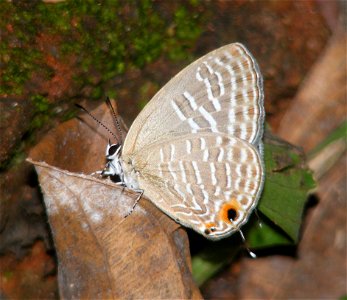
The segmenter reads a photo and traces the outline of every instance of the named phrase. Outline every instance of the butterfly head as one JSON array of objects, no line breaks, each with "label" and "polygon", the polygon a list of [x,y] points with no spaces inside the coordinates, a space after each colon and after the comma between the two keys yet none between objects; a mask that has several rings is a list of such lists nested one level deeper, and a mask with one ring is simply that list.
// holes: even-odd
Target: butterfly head
[{"label": "butterfly head", "polygon": [[107,147],[106,148],[106,154],[105,152],[107,162],[105,167],[101,173],[102,176],[119,176],[122,181],[123,173],[123,172],[120,160],[121,150],[121,145],[117,143],[118,144],[111,144],[109,140]]},{"label": "butterfly head", "polygon": [[115,157],[120,156],[121,145],[119,143],[113,144],[111,144],[110,140],[109,140],[107,145],[105,155],[107,160],[113,160]]}]

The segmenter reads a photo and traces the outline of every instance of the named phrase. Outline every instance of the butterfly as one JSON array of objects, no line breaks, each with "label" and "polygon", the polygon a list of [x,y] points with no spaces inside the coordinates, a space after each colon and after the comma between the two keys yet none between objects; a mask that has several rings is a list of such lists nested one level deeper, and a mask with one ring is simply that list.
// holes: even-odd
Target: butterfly
[{"label": "butterfly", "polygon": [[264,170],[262,137],[265,116],[264,103],[263,81],[257,62],[245,46],[239,43],[234,43],[222,47],[205,55],[189,65],[169,81],[142,110],[131,126],[123,144],[108,144],[106,150],[107,163],[102,176],[119,176],[121,184],[144,195],[160,209],[177,222],[196,231],[209,239],[218,240],[229,236],[240,229],[256,206],[261,194],[265,179]]}]

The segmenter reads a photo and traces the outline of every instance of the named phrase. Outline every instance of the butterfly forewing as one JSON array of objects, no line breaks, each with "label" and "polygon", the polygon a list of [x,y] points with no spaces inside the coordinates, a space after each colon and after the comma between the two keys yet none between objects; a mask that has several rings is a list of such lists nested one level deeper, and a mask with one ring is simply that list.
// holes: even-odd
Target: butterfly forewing
[{"label": "butterfly forewing", "polygon": [[261,159],[256,149],[250,144],[238,138],[230,137],[224,134],[202,133],[198,135],[189,134],[171,139],[161,143],[154,143],[133,156],[139,174],[138,178],[140,185],[144,190],[144,194],[157,206],[180,223],[192,228],[211,239],[219,239],[234,233],[247,219],[250,211],[255,205],[261,190],[263,178],[263,172]]},{"label": "butterfly forewing", "polygon": [[240,138],[254,144],[258,143],[262,135],[264,116],[262,79],[256,63],[247,49],[242,44],[231,44],[218,49],[202,57],[187,67],[172,79],[157,93],[135,120],[129,131],[124,144],[123,153],[128,154],[136,151],[155,141],[159,141],[171,135],[177,136],[189,133],[208,132],[223,133]]}]

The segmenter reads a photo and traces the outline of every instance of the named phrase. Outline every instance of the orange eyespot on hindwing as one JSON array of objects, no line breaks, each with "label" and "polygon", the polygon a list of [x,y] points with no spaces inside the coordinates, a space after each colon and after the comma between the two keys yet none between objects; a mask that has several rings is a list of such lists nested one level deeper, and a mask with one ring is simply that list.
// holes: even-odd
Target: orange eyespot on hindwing
[{"label": "orange eyespot on hindwing", "polygon": [[239,211],[241,208],[239,204],[235,198],[232,198],[230,202],[224,204],[221,209],[219,213],[220,218],[225,222],[228,223],[232,223],[232,222],[237,220],[239,216]]}]

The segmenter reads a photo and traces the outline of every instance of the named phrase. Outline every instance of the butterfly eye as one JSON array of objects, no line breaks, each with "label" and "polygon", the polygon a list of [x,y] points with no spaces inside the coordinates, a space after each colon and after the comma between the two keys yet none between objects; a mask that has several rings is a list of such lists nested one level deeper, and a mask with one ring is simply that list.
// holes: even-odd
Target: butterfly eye
[{"label": "butterfly eye", "polygon": [[114,155],[119,148],[120,146],[120,144],[112,144],[108,149],[108,151],[107,156],[111,156]]}]

